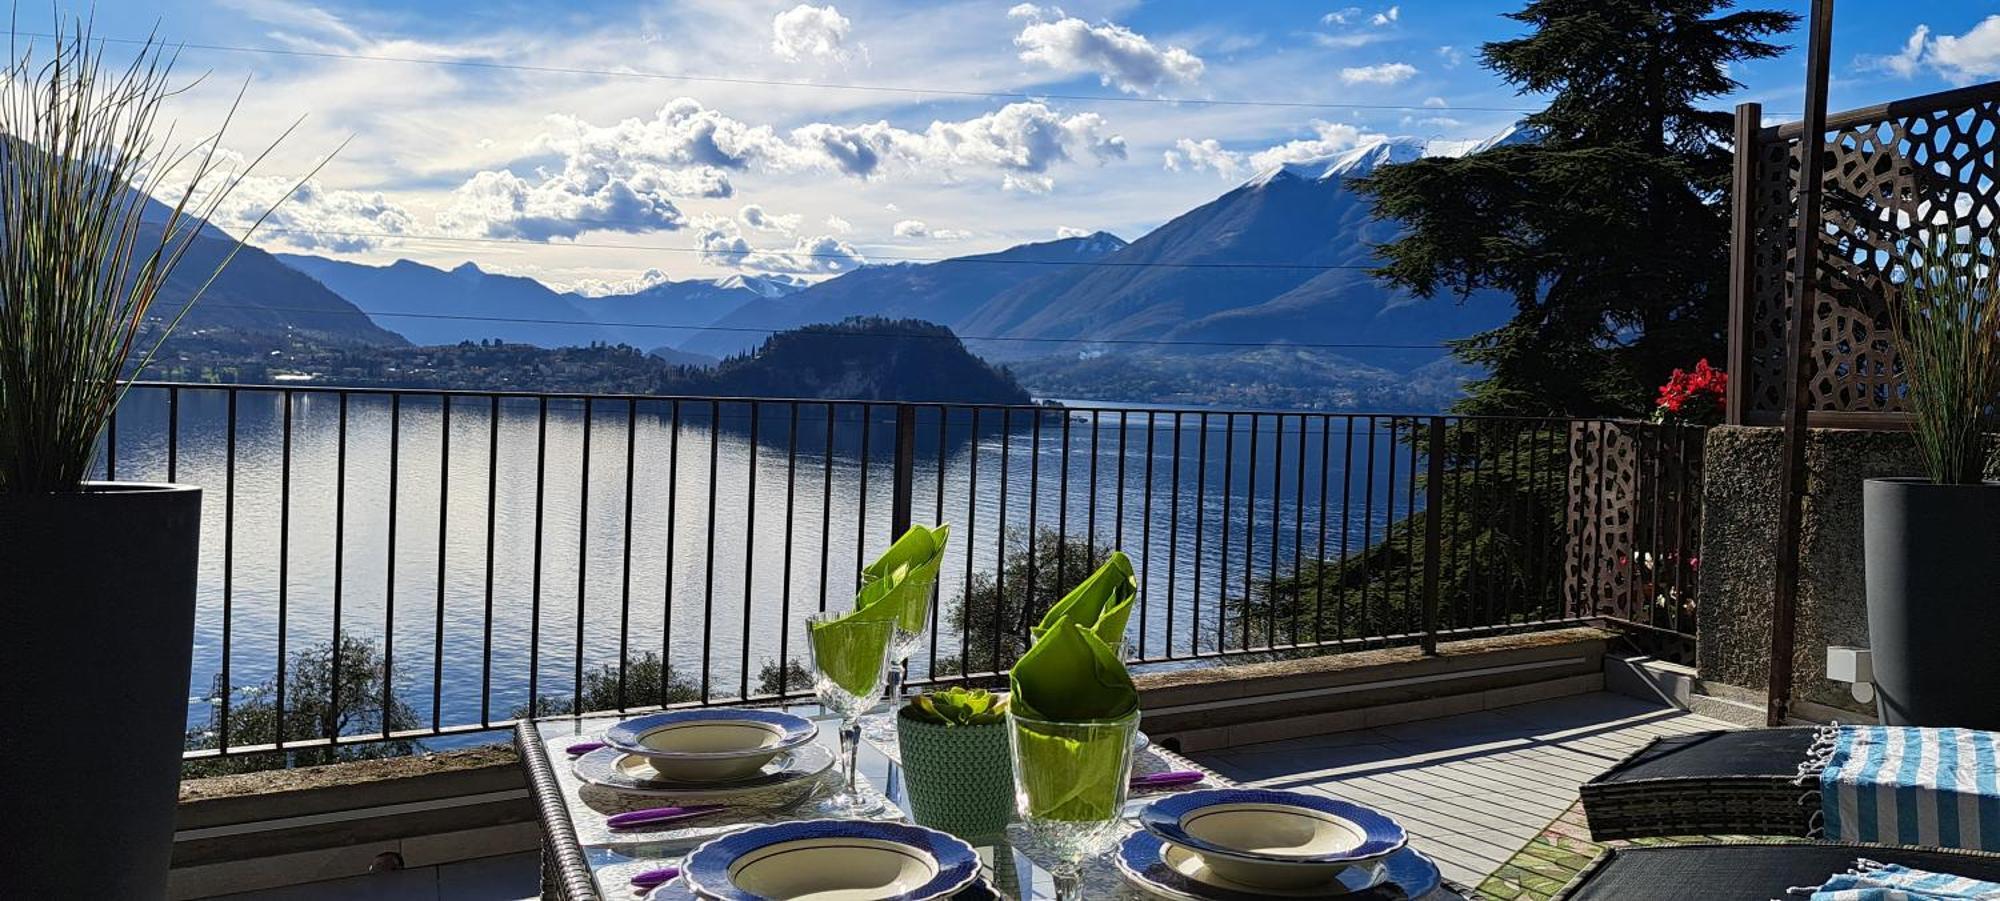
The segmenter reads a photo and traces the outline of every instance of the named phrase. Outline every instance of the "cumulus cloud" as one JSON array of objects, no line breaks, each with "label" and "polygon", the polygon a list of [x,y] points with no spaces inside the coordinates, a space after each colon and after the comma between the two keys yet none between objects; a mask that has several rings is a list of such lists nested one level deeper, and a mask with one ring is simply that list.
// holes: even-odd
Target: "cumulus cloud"
[{"label": "cumulus cloud", "polygon": [[1464,51],[1452,45],[1442,45],[1437,48],[1437,53],[1446,68],[1454,68],[1463,63],[1465,59]]},{"label": "cumulus cloud", "polygon": [[1963,84],[2000,76],[2000,14],[1984,18],[1962,35],[1939,34],[1926,24],[1918,25],[1897,53],[1880,56],[1863,56],[1858,60],[1864,67],[1906,78],[1916,76],[1927,69],[1954,83]]},{"label": "cumulus cloud", "polygon": [[843,61],[849,56],[845,44],[852,22],[831,5],[820,7],[802,3],[776,15],[772,22],[772,51],[782,59],[795,62],[807,58],[837,61]]},{"label": "cumulus cloud", "polygon": [[1350,84],[1395,85],[1417,75],[1418,71],[1413,65],[1401,62],[1393,62],[1368,66],[1342,68],[1340,75],[1343,81]]},{"label": "cumulus cloud", "polygon": [[702,217],[695,222],[694,233],[701,260],[708,264],[761,272],[803,275],[827,275],[843,273],[859,267],[865,260],[854,247],[832,236],[824,235],[797,238],[790,249],[762,249],[754,247],[742,234],[733,220],[717,217]]},{"label": "cumulus cloud", "polygon": [[1047,191],[1054,183],[1047,173],[1055,164],[1087,157],[1102,161],[1126,156],[1123,137],[1110,133],[1103,117],[1093,112],[1064,116],[1035,101],[1009,104],[996,111],[958,122],[933,121],[923,132],[910,131],[880,121],[859,126],[807,125],[792,131],[793,163],[803,166],[816,166],[860,178],[873,178],[892,164],[920,170],[947,172],[961,168],[998,169],[1007,188]]},{"label": "cumulus cloud", "polygon": [[1400,7],[1392,6],[1373,15],[1370,19],[1370,24],[1379,27],[1384,27],[1399,21]]},{"label": "cumulus cloud", "polygon": [[924,221],[912,219],[896,221],[891,232],[897,237],[908,238],[946,240],[960,240],[971,237],[971,233],[967,231],[941,228],[933,229]]},{"label": "cumulus cloud", "polygon": [[852,231],[853,226],[849,221],[837,215],[830,215],[826,217],[825,223],[827,227],[837,233],[845,234]]},{"label": "cumulus cloud", "polygon": [[1364,10],[1358,7],[1347,7],[1342,9],[1327,13],[1321,19],[1322,24],[1343,26],[1355,23],[1363,16]]},{"label": "cumulus cloud", "polygon": [[587,277],[576,280],[570,286],[571,291],[587,297],[597,297],[632,294],[672,281],[668,274],[658,268],[650,268],[638,274],[622,278],[605,278]]},{"label": "cumulus cloud", "polygon": [[299,184],[296,179],[277,176],[253,176],[243,179],[209,217],[209,221],[236,234],[249,227],[275,205],[258,232],[259,242],[282,243],[303,250],[357,253],[400,244],[400,237],[418,230],[410,212],[378,192],[330,189],[314,178]]},{"label": "cumulus cloud", "polygon": [[480,171],[453,193],[451,205],[438,215],[440,225],[449,230],[478,236],[543,241],[558,238],[572,238],[593,230],[636,232],[680,229],[686,219],[669,197],[673,192],[665,185],[648,177],[577,180],[562,172],[531,180],[505,170]]},{"label": "cumulus cloud", "polygon": [[1380,140],[1383,135],[1364,132],[1357,127],[1346,123],[1315,121],[1313,138],[1291,140],[1250,155],[1247,162],[1253,171],[1262,171],[1282,164],[1322,158],[1351,149],[1361,144]]},{"label": "cumulus cloud", "polygon": [[1163,167],[1170,171],[1191,171],[1212,170],[1224,178],[1235,178],[1243,166],[1243,154],[1223,148],[1217,140],[1211,138],[1199,141],[1183,138],[1176,141],[1175,149],[1164,152]]},{"label": "cumulus cloud", "polygon": [[755,230],[788,233],[796,231],[803,218],[800,214],[777,215],[771,214],[758,204],[747,204],[739,210],[738,217],[742,223]]},{"label": "cumulus cloud", "polygon": [[1155,90],[1168,83],[1194,84],[1205,70],[1203,60],[1184,48],[1160,45],[1130,29],[1111,22],[1094,25],[1078,18],[1063,16],[1060,10],[1038,8],[1024,4],[1009,12],[1031,20],[1014,40],[1023,61],[1042,64],[1063,74],[1095,73],[1102,84],[1133,94]]},{"label": "cumulus cloud", "polygon": [[1092,235],[1094,231],[1087,229],[1064,225],[1056,227],[1056,235],[1058,239],[1080,238]]}]

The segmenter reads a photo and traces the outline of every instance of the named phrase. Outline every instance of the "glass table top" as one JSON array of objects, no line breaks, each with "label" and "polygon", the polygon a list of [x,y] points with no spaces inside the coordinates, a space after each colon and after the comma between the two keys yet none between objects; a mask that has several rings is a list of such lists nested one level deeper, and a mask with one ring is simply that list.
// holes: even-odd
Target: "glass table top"
[{"label": "glass table top", "polygon": [[[608,726],[628,717],[622,715],[547,718],[532,724],[563,797],[583,860],[602,899],[634,899],[646,897],[630,883],[635,874],[681,863],[687,853],[712,838],[755,824],[813,818],[807,810],[746,804],[737,809],[668,826],[654,832],[613,831],[604,825],[605,817],[623,810],[660,806],[664,801],[615,796],[585,784],[573,773],[567,745],[600,738]],[[884,706],[863,719],[863,739],[858,750],[858,768],[866,791],[878,792],[893,805],[882,816],[899,819],[910,806],[898,759],[893,721]],[[968,840],[980,856],[986,881],[1000,896],[1034,901],[1056,898],[1053,877],[1001,835]],[[1088,899],[1139,899],[1157,897],[1130,884],[1111,862],[1115,849],[1085,868],[1082,895]],[[1135,756],[1134,774],[1202,768],[1170,752],[1149,746]],[[780,708],[821,722],[816,742],[837,753],[838,718],[813,704]],[[1135,791],[1126,810],[1128,821],[1161,791]],[[1229,787],[1230,782],[1211,773],[1205,781],[1181,789]],[[1444,899],[1460,897],[1442,888],[1425,898]],[[1408,897],[1392,892],[1383,897]]]}]

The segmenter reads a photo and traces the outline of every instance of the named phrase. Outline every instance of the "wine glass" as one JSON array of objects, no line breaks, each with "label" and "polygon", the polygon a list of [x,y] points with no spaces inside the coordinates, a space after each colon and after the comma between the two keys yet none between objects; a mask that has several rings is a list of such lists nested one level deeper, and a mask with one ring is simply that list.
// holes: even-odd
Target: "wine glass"
[{"label": "wine glass", "polygon": [[900,699],[901,687],[907,681],[908,660],[919,648],[929,625],[930,605],[922,602],[912,605],[917,627],[916,631],[906,630],[906,618],[899,616],[895,621],[894,634],[889,655],[889,663],[887,677],[887,696],[893,707]]},{"label": "wine glass", "polygon": [[841,765],[846,769],[845,789],[819,804],[819,812],[830,817],[866,817],[882,811],[885,803],[879,798],[864,799],[859,791],[857,760],[861,716],[874,705],[884,689],[889,652],[894,636],[894,619],[863,619],[848,613],[819,613],[808,618],[807,623],[814,675],[814,690],[822,706],[842,716],[839,735]]},{"label": "wine glass", "polygon": [[1132,769],[1134,736],[1141,716],[1138,710],[1112,720],[1073,722],[1046,721],[1008,711],[1008,726],[1019,821],[1009,834],[1049,870],[1054,879],[1058,901],[1079,899],[1082,864],[1104,853],[1118,837]]}]

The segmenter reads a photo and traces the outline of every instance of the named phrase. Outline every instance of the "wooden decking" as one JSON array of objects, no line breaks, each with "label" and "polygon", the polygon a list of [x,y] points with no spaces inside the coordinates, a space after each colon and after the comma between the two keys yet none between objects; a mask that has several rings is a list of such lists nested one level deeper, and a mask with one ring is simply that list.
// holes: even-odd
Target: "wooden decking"
[{"label": "wooden decking", "polygon": [[1437,860],[1448,878],[1464,886],[1478,886],[1578,801],[1577,787],[1656,736],[1732,727],[1724,722],[1614,694],[1599,692],[1392,726],[1230,748],[1189,755],[1227,777],[1264,787],[1318,791],[1386,811],[1410,829],[1413,844]]}]

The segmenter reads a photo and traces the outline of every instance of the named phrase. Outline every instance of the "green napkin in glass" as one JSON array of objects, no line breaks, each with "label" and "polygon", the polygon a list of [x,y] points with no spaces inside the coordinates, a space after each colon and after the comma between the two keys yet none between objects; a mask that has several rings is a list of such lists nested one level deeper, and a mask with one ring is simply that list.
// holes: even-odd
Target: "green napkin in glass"
[{"label": "green napkin in glass", "polygon": [[1132,606],[1137,596],[1138,586],[1131,560],[1121,551],[1114,551],[1100,568],[1049,609],[1039,625],[1031,628],[1032,637],[1038,641],[1053,624],[1064,618],[1090,629],[1114,652],[1121,646]]},{"label": "green napkin in glass", "polygon": [[893,604],[899,618],[899,628],[908,633],[922,632],[926,623],[930,592],[941,566],[950,531],[948,523],[931,528],[915,524],[875,561],[862,570],[863,587],[857,599],[857,608],[871,607],[884,602]]},{"label": "green napkin in glass", "polygon": [[[1128,558],[1118,553],[1062,601],[1035,631],[1037,640],[1012,669],[1010,706],[1018,717],[1012,721],[1019,748],[1017,766],[1032,816],[1061,820],[1098,821],[1118,816],[1118,800],[1130,751],[1130,731],[1111,726],[1138,711],[1138,691],[1112,643],[1120,641],[1136,588]],[[1064,724],[1102,724],[1100,728],[1084,730],[1037,726],[1036,721]]]},{"label": "green napkin in glass", "polygon": [[922,631],[929,592],[942,561],[944,545],[949,536],[948,524],[933,529],[915,525],[873,564],[863,570],[863,584],[853,611],[833,621],[813,624],[809,628],[817,668],[835,683],[854,694],[870,693],[878,687],[874,683],[880,662],[888,655],[888,642],[893,642],[893,629],[886,640],[872,630],[841,627],[852,622],[894,620],[907,632]]}]

